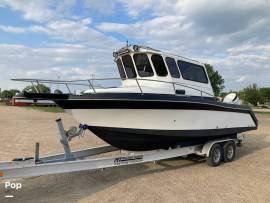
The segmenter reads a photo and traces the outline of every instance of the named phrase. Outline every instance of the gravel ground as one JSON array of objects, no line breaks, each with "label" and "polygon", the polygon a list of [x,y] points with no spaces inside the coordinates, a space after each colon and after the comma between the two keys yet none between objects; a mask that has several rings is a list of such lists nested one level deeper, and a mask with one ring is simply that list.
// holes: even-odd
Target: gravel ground
[{"label": "gravel ground", "polygon": [[[4,182],[0,182],[0,202],[123,202],[244,202],[270,202],[270,115],[257,115],[260,125],[257,131],[245,133],[246,138],[242,147],[238,149],[235,162],[223,164],[215,168],[207,166],[204,161],[196,157],[186,159],[180,158],[152,163],[108,169],[103,171],[89,172],[90,171],[66,174],[52,175],[16,180],[22,184],[22,189],[18,191],[5,191]],[[23,156],[33,156],[35,142],[40,142],[42,156],[46,153],[58,153],[62,151],[57,136],[57,129],[54,120],[61,117],[65,126],[77,125],[76,121],[68,114],[58,113],[46,113],[24,108],[0,106],[0,162]],[[103,144],[101,140],[88,133],[82,139],[74,139],[71,145],[73,149],[83,148]],[[13,193],[14,198],[8,199],[3,196]]]}]

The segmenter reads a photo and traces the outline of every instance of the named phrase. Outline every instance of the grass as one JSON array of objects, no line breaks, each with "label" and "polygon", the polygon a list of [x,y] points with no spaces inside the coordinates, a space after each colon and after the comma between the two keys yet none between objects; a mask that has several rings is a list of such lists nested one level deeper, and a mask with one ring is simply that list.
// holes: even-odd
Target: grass
[{"label": "grass", "polygon": [[6,106],[6,103],[2,101],[0,101],[0,106]]},{"label": "grass", "polygon": [[[44,112],[60,113],[63,113],[64,111],[61,107],[57,106],[50,107],[42,106],[24,106],[26,107],[21,107],[19,108],[24,108],[36,110]],[[0,106],[7,106],[5,101],[0,101]]]},{"label": "grass", "polygon": [[270,115],[270,109],[268,108],[258,108],[254,107],[251,109],[255,112],[253,113],[259,114]]},{"label": "grass", "polygon": [[61,107],[55,106],[56,107],[51,107],[35,106],[26,106],[28,107],[23,107],[26,108],[36,110],[44,112],[59,113],[63,113],[64,111]]},{"label": "grass", "polygon": [[252,109],[257,110],[264,109],[265,110],[269,110],[270,112],[270,108],[268,107],[265,108],[261,107],[262,108],[258,107],[252,107]]},{"label": "grass", "polygon": [[256,111],[255,109],[254,113],[257,114],[259,114],[270,115],[270,112]]}]

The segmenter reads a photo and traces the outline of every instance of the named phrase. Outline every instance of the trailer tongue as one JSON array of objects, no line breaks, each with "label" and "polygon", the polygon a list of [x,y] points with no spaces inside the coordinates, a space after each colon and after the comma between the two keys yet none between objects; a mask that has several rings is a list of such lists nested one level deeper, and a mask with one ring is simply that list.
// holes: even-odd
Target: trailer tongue
[{"label": "trailer tongue", "polygon": [[126,153],[119,156],[96,158],[88,158],[97,155],[120,150],[110,145],[85,149],[77,151],[71,151],[67,134],[68,131],[64,130],[61,119],[56,120],[59,129],[60,141],[64,149],[64,153],[41,157],[39,155],[39,143],[36,143],[35,157],[17,158],[13,159],[13,161],[5,162],[0,162],[0,179],[8,179],[30,177],[43,175],[64,173],[88,170],[94,170],[133,164],[150,162],[188,155],[191,154],[197,154],[206,157],[209,165],[216,166],[220,164],[222,160],[226,162],[233,160],[235,153],[235,145],[241,143],[241,139],[235,138],[227,138],[209,141],[208,142],[184,147],[179,146],[173,149],[161,150],[156,150],[136,153],[132,152]]}]

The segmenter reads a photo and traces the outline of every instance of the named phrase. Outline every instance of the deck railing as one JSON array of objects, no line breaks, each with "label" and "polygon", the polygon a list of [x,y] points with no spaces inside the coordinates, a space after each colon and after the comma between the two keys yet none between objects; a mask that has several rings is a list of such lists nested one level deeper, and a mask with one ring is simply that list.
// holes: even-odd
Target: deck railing
[{"label": "deck railing", "polygon": [[[93,90],[93,93],[99,93],[97,90],[101,88],[105,89],[106,88],[112,88],[110,87],[106,87],[98,86],[98,87],[94,85],[94,81],[102,81],[123,80],[122,78],[96,78],[92,79],[74,80],[56,80],[36,79],[27,79],[23,78],[19,79],[11,79],[14,81],[24,82],[28,82],[32,84],[34,88],[37,93],[40,93],[40,90],[38,90],[39,84],[48,84],[65,85],[70,95],[72,92],[70,88],[70,85],[80,86],[84,86],[89,88]],[[176,95],[176,90],[177,90],[176,86],[178,86],[191,89],[199,92],[201,97],[205,94],[211,97],[214,97],[214,95],[195,87],[193,87],[190,85],[184,84],[177,82],[172,82],[157,80],[152,79],[134,78],[125,79],[125,80],[134,81],[135,81],[141,94],[145,94],[142,87],[144,87],[139,83],[143,81],[155,82],[160,83],[171,84],[174,92]],[[37,85],[34,84],[36,83]]]}]

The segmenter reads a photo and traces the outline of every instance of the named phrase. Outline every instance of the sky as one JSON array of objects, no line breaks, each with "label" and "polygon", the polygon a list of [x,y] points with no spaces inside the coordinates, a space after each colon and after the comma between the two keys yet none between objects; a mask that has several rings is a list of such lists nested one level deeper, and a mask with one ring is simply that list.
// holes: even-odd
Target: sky
[{"label": "sky", "polygon": [[220,0],[216,1],[208,0],[139,0],[133,1],[125,0],[0,0],[0,88],[4,89],[17,88],[22,88],[22,84],[10,81],[11,78],[73,79],[89,79],[92,73],[97,77],[111,77],[118,76],[116,66],[113,61],[112,52],[124,46],[128,40],[130,44],[140,44],[149,46],[153,48],[198,60],[204,63],[210,63],[215,69],[219,71],[225,80],[225,90],[239,90],[252,83],[256,83],[261,87],[270,86],[270,0],[238,0],[230,1]]}]

